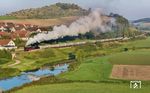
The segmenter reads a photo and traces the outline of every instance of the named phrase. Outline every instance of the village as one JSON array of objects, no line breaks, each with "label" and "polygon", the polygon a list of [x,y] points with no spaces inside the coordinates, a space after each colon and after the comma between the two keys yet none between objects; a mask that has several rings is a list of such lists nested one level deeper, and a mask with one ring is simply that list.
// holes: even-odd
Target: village
[{"label": "village", "polygon": [[20,40],[24,41],[25,43],[29,38],[30,37],[31,37],[36,34],[41,33],[46,33],[51,30],[53,29],[50,27],[41,27],[37,25],[27,24],[21,24],[9,22],[0,22],[0,49],[16,49],[17,47],[16,43],[15,45],[15,40],[19,39]]}]

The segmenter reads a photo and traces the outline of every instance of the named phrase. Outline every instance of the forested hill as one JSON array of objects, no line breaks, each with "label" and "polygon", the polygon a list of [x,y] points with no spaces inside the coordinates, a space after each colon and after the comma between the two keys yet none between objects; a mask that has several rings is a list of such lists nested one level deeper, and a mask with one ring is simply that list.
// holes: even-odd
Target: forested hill
[{"label": "forested hill", "polygon": [[75,4],[59,3],[58,3],[51,5],[42,7],[40,8],[34,8],[26,9],[10,13],[11,14],[7,14],[7,16],[13,16],[19,18],[37,18],[41,19],[52,18],[64,17],[69,16],[79,16],[88,14],[88,10],[84,9],[79,6]]}]

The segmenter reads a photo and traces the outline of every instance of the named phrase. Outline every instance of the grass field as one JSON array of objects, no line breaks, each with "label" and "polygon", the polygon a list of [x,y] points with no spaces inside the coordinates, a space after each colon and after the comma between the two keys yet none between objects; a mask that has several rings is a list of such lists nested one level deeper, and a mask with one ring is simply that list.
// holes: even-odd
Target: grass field
[{"label": "grass field", "polygon": [[139,40],[131,41],[124,44],[123,47],[127,47],[132,48],[133,47],[137,48],[144,47],[150,47],[150,37],[146,38],[148,39]]},{"label": "grass field", "polygon": [[148,93],[150,88],[150,86],[143,86],[143,88],[141,89],[131,89],[129,88],[129,84],[121,84],[105,83],[67,83],[63,84],[52,84],[48,85],[36,86],[32,86],[28,88],[25,88],[14,93]]},{"label": "grass field", "polygon": [[116,64],[123,65],[150,65],[150,50],[139,50],[135,51],[132,51],[120,53],[114,54],[108,56],[92,58],[86,59],[85,62],[84,62],[74,71],[73,71],[60,75],[60,77],[71,80],[99,80],[108,79],[112,68],[112,65]]},{"label": "grass field", "polygon": [[148,50],[140,50],[132,51],[121,53],[116,54],[111,56],[109,60],[112,64],[116,64],[127,65],[150,65],[150,50],[146,49]]},{"label": "grass field", "polygon": [[63,78],[71,80],[92,80],[96,81],[99,80],[97,81],[101,80],[108,79],[109,76],[111,72],[112,65],[107,61],[108,59],[108,57],[97,57],[95,58],[90,58],[85,60],[85,62],[84,62],[74,71],[65,73],[59,76],[61,78]]}]

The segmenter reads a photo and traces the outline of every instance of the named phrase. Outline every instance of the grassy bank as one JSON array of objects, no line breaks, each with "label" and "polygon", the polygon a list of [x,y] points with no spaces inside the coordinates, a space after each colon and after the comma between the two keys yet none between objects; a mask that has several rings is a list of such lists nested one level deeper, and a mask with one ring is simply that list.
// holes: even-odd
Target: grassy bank
[{"label": "grassy bank", "polygon": [[[69,59],[68,58],[68,54],[66,53],[62,53],[64,52],[57,50],[59,49],[54,49],[48,48],[50,49],[45,49],[36,51],[28,52],[20,51],[16,53],[17,57],[15,58],[21,61],[21,63],[20,64],[13,66],[12,67],[12,68],[16,68],[22,71],[30,70],[34,69],[39,68],[43,65],[47,63],[59,62],[58,61]],[[3,65],[3,67],[8,67],[8,64],[4,64],[6,65]]]}]

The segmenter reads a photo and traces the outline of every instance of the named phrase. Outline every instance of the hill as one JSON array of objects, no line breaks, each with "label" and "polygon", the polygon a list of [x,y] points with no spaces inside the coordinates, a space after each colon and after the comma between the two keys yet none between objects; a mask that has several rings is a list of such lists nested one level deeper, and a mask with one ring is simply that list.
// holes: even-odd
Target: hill
[{"label": "hill", "polygon": [[149,23],[150,22],[150,18],[142,18],[144,19],[139,19],[132,22],[135,23],[142,23],[140,22],[145,23]]},{"label": "hill", "polygon": [[88,11],[75,4],[59,3],[58,3],[51,5],[42,7],[40,8],[34,8],[26,9],[14,12],[11,13],[6,15],[7,16],[12,16],[18,18],[35,19],[33,18],[38,19],[36,18],[40,19],[55,18],[70,16],[80,16],[88,14]]},{"label": "hill", "polygon": [[136,27],[142,31],[149,31],[150,29],[150,18],[142,18],[144,19],[139,19],[132,22]]}]

